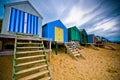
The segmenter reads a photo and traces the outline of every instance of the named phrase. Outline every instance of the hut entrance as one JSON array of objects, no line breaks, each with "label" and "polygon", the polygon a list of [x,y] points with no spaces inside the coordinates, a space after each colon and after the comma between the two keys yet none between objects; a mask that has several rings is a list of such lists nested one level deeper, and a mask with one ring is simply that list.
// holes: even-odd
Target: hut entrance
[{"label": "hut entrance", "polygon": [[82,39],[82,43],[84,43],[84,34],[80,35],[83,37],[81,37]]},{"label": "hut entrance", "polygon": [[54,29],[55,32],[54,37],[55,41],[62,42],[63,42],[64,37],[63,39],[64,35],[63,34],[63,29],[58,27],[55,27],[55,31]]}]

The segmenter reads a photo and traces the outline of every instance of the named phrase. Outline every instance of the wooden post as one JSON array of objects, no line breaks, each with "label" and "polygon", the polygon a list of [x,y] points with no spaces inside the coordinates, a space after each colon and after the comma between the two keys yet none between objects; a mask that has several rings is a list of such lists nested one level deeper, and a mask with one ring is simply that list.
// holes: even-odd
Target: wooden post
[{"label": "wooden post", "polygon": [[51,59],[51,40],[50,38],[49,47],[50,51],[49,56],[49,62]]},{"label": "wooden post", "polygon": [[15,69],[16,61],[15,63],[16,57],[16,53],[17,41],[17,37],[16,35],[14,46],[14,50],[13,59],[13,63],[12,76],[12,80],[15,80]]},{"label": "wooden post", "polygon": [[1,52],[3,48],[3,44],[1,39],[0,41],[0,50]]},{"label": "wooden post", "polygon": [[56,42],[55,46],[56,44],[56,56],[58,53],[58,44]]}]

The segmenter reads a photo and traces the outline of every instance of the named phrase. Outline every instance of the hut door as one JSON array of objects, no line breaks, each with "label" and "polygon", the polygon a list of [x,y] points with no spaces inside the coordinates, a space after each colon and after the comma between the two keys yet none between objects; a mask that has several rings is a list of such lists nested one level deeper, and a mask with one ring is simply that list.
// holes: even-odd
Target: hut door
[{"label": "hut door", "polygon": [[63,33],[63,29],[61,28],[55,27],[55,28],[54,32],[55,30],[54,36],[54,40],[59,42],[63,42],[63,37],[64,37]]},{"label": "hut door", "polygon": [[38,16],[33,15],[22,11],[14,8],[11,8],[10,22],[9,29],[8,31],[11,32],[16,32],[14,33],[18,32],[16,33],[22,33],[29,34],[38,35],[38,28],[39,30],[38,23]]}]

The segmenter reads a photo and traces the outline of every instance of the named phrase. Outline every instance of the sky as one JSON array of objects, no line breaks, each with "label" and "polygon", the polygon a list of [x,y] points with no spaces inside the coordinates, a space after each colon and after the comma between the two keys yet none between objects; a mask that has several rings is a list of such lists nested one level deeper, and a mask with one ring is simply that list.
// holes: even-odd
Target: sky
[{"label": "sky", "polygon": [[[67,28],[74,26],[78,27],[80,29],[84,29],[86,30],[88,34],[95,34],[97,36],[102,36],[112,41],[120,41],[120,0],[28,0],[35,8],[43,17],[43,24],[56,20],[60,19]],[[4,4],[7,3],[12,2],[25,1],[23,0],[0,0],[0,18],[3,18],[4,12]]]}]

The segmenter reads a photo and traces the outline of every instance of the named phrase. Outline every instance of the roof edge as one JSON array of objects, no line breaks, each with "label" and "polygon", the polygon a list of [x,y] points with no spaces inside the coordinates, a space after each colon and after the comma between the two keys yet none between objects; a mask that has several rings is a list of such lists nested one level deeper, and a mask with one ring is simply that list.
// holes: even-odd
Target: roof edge
[{"label": "roof edge", "polygon": [[8,7],[14,5],[23,4],[27,3],[34,9],[37,14],[39,14],[39,15],[43,20],[43,18],[39,12],[37,11],[35,7],[33,7],[33,5],[28,1],[18,1],[20,2],[15,2],[7,3],[3,6],[6,7]]}]

